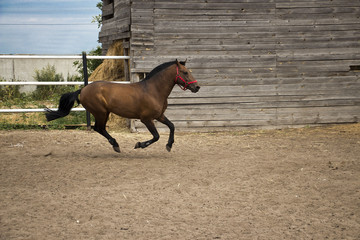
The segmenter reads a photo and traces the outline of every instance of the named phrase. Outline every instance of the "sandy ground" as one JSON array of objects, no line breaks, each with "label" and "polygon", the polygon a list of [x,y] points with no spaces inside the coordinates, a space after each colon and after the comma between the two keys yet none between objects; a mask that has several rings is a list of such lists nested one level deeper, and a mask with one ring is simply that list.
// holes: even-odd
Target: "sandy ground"
[{"label": "sandy ground", "polygon": [[57,131],[40,130],[28,131],[0,131],[0,239],[360,239],[360,124],[297,129],[212,133],[175,133],[175,142],[172,153],[166,152],[167,133],[162,133],[160,141],[146,149],[133,149],[136,142],[150,139],[150,133],[112,133],[119,143],[123,153],[116,153],[103,137],[93,132],[75,130]]}]

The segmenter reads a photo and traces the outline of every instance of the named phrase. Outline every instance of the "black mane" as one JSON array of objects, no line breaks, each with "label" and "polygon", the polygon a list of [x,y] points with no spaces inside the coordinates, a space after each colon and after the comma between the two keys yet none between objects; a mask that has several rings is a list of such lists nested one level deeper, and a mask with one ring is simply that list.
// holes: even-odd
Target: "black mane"
[{"label": "black mane", "polygon": [[[155,75],[156,74],[160,72],[170,66],[176,63],[176,61],[172,61],[168,62],[161,64],[153,69],[150,73],[147,74],[146,78],[140,81],[145,81],[149,79]],[[185,62],[180,61],[179,63],[185,66]]]}]

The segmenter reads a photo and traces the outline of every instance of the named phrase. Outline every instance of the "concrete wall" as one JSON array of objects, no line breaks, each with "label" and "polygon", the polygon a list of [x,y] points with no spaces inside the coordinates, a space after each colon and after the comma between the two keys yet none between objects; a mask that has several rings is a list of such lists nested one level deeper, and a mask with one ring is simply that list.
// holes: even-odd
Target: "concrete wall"
[{"label": "concrete wall", "polygon": [[[35,81],[34,77],[35,75],[35,70],[40,70],[50,64],[51,66],[54,65],[57,73],[61,73],[66,81],[68,75],[79,75],[72,63],[76,60],[70,59],[0,59],[0,77],[8,81],[16,80],[19,81]],[[37,86],[27,86],[20,89],[26,92],[34,90]]]}]

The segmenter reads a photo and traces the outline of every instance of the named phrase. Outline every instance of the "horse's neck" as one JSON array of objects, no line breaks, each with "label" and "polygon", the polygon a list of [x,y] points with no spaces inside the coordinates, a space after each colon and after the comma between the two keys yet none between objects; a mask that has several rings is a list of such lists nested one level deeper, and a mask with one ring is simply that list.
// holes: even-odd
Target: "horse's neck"
[{"label": "horse's neck", "polygon": [[167,69],[166,69],[152,77],[151,79],[147,80],[149,85],[153,88],[154,92],[154,94],[158,94],[158,97],[162,99],[166,100],[170,94],[175,84],[176,70],[177,69],[173,67],[175,66],[171,66]]}]

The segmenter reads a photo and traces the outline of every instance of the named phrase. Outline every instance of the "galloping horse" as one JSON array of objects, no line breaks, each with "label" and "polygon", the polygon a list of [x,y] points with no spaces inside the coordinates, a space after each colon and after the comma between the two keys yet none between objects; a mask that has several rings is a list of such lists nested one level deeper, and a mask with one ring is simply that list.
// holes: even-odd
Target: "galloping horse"
[{"label": "galloping horse", "polygon": [[92,83],[77,91],[69,93],[63,94],[60,99],[58,110],[54,111],[47,109],[46,117],[48,121],[67,116],[74,105],[75,101],[80,104],[95,117],[95,123],[94,130],[106,138],[113,147],[116,152],[120,152],[120,148],[117,142],[106,130],[106,124],[110,112],[125,118],[136,119],[140,119],[146,126],[153,136],[151,140],[136,143],[135,148],[145,148],[159,139],[159,135],[154,123],[154,118],[169,127],[170,133],[166,149],[170,152],[174,141],[174,132],[175,128],[173,123],[167,119],[164,113],[168,105],[167,99],[176,83],[184,90],[189,89],[195,93],[199,91],[200,87],[190,72],[185,66],[185,62],[180,62],[176,61],[163,63],[152,70],[145,79],[139,82],[130,84],[122,84],[100,81]]}]

